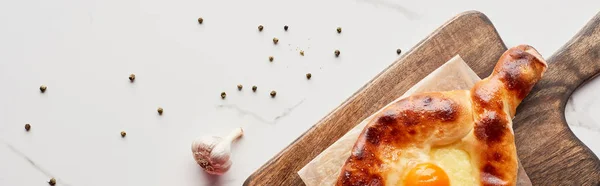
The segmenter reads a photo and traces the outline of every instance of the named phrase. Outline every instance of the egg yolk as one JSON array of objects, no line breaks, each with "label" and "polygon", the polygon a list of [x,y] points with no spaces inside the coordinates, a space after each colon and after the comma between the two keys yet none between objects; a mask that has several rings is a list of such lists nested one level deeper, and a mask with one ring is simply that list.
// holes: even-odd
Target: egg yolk
[{"label": "egg yolk", "polygon": [[450,184],[449,178],[445,171],[438,166],[434,164],[430,163],[423,163],[419,164],[409,171],[404,181],[404,185],[411,186],[449,186]]}]

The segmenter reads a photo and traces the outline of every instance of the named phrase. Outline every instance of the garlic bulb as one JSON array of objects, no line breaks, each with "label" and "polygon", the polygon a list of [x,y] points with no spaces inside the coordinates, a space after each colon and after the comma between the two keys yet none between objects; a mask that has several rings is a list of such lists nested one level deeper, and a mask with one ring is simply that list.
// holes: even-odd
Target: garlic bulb
[{"label": "garlic bulb", "polygon": [[243,135],[243,130],[240,128],[235,128],[230,134],[223,138],[216,136],[206,136],[198,138],[192,143],[192,150],[194,158],[199,165],[207,172],[211,174],[220,175],[224,174],[230,167],[232,163],[230,159],[231,147],[231,143],[238,138]]}]

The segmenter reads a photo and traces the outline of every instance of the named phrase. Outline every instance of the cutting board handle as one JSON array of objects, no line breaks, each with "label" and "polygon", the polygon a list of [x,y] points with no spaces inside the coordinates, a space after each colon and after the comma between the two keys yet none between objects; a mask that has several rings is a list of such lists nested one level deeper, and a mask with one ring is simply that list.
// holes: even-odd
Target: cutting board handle
[{"label": "cutting board handle", "polygon": [[600,12],[566,44],[547,60],[549,67],[543,78],[536,85],[517,111],[517,117],[513,120],[516,133],[529,131],[529,135],[521,135],[516,138],[519,156],[527,160],[522,162],[527,173],[535,185],[600,185],[600,159],[574,135],[567,124],[564,114],[566,104],[572,93],[579,87],[600,74]]},{"label": "cutting board handle", "polygon": [[[589,21],[584,28],[580,30],[578,34],[574,37],[547,60],[551,64],[552,68],[549,69],[549,74],[563,76],[568,76],[570,79],[563,84],[568,86],[565,92],[566,93],[561,100],[566,101],[576,89],[587,81],[592,79],[600,74],[600,12],[594,18]],[[567,79],[561,78],[559,78],[565,80]]]}]

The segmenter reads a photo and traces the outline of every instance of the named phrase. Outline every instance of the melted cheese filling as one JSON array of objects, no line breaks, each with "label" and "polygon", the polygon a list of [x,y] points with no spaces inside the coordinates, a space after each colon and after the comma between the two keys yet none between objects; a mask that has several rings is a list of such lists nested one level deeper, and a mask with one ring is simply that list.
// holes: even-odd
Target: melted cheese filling
[{"label": "melted cheese filling", "polygon": [[430,153],[431,161],[441,167],[445,171],[449,178],[452,185],[478,185],[476,181],[475,176],[473,173],[473,167],[471,163],[469,154],[465,151],[452,146],[440,148],[431,149]]}]

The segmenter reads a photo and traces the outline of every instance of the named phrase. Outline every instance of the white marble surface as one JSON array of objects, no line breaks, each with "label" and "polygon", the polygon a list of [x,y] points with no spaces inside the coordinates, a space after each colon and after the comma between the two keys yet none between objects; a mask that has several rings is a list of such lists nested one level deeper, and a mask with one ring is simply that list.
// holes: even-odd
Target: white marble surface
[{"label": "white marble surface", "polygon": [[[492,21],[508,46],[526,43],[534,46],[547,58],[574,35],[598,10],[600,1],[535,1],[527,2],[515,1],[489,2],[460,0],[451,2],[374,0],[316,0],[294,1],[268,0],[245,1],[181,0],[164,1],[156,0],[30,0],[0,1],[0,145],[0,185],[20,186],[43,185],[51,177],[56,177],[60,185],[82,186],[169,185],[187,186],[210,185],[239,185],[256,169],[309,128],[396,59],[396,47],[407,51],[448,19],[461,12],[474,9],[484,12]],[[245,127],[245,136],[233,146],[233,168],[220,178],[205,175],[191,158],[190,145],[195,136],[224,134],[236,126]],[[598,154],[600,150],[598,139],[600,118],[600,102],[596,98],[600,90],[600,80],[593,80],[574,96],[567,115],[575,133]],[[38,88],[42,83],[48,86],[47,92],[41,95]],[[133,85],[127,78],[131,72],[138,77]],[[269,90],[278,90],[274,100],[268,96]],[[341,49],[340,59],[332,56],[335,49]],[[221,90],[228,93],[226,101],[219,98]],[[270,40],[277,36],[281,41],[275,47]],[[160,106],[164,108],[164,115],[159,116],[155,110]],[[33,126],[29,133],[23,129],[25,122]],[[240,93],[235,86],[240,83],[246,87]],[[341,35],[335,32],[336,26],[344,27]],[[272,54],[276,60],[270,64],[266,58]],[[128,131],[124,140],[118,133],[122,130]],[[252,85],[258,85],[257,93],[249,91]],[[204,24],[198,25],[196,18],[204,17]],[[314,74],[311,80],[304,79],[307,72]],[[262,33],[256,29],[259,24],[266,26]],[[282,31],[285,24],[291,26],[288,32]],[[299,50],[305,50],[305,56],[298,55]]]},{"label": "white marble surface", "polygon": [[600,78],[597,78],[587,83],[576,91],[572,96],[566,106],[565,111],[565,118],[571,129],[579,139],[585,143],[596,155],[600,154],[600,143],[599,139],[600,133],[600,100],[598,100],[598,95],[600,95]]}]

